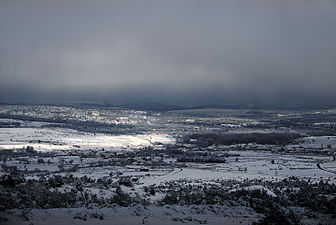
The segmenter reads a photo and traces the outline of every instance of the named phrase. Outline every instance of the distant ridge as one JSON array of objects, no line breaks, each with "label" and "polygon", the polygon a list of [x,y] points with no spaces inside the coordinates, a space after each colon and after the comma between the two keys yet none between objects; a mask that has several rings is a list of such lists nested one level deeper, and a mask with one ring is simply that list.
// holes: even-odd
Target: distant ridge
[{"label": "distant ridge", "polygon": [[179,110],[186,110],[209,109],[236,109],[236,110],[240,109],[261,110],[317,110],[335,108],[335,106],[329,105],[266,105],[250,104],[246,105],[242,104],[213,104],[184,106],[182,105],[177,105],[158,103],[128,103],[130,104],[115,105],[118,107],[135,110],[155,111],[159,112]]},{"label": "distant ridge", "polygon": [[168,111],[179,110],[188,109],[188,107],[186,107],[175,105],[166,104],[158,103],[128,103],[130,104],[125,104],[119,105],[119,107],[124,108],[135,110],[143,110],[156,111],[160,112],[161,111]]},{"label": "distant ridge", "polygon": [[180,110],[189,110],[212,109],[228,109],[237,110],[241,109],[258,110],[319,110],[336,108],[336,105],[288,105],[250,104],[215,104],[193,105],[183,105],[159,103],[151,102],[153,103],[132,103],[116,104],[104,102],[81,102],[77,101],[73,102],[69,101],[67,102],[45,103],[12,103],[0,102],[0,105],[38,105],[61,106],[79,107],[88,108],[119,108],[135,110],[151,111],[160,112]]}]

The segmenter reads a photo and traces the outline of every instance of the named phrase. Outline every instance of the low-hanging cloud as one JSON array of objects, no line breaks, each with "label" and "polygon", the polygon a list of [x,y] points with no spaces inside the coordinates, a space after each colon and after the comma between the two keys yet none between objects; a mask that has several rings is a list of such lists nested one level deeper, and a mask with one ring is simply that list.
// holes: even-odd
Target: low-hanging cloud
[{"label": "low-hanging cloud", "polygon": [[302,0],[286,1],[241,0],[233,1],[105,1],[76,0],[64,1],[43,1],[36,0],[20,1],[13,0],[0,2],[0,91],[2,101],[20,101],[36,99],[40,96],[47,96],[54,100],[58,97],[78,97],[115,102],[130,101],[159,101],[173,103],[226,103],[230,102],[259,103],[335,103],[336,91],[335,87],[336,81],[336,31],[334,27],[336,23],[336,2],[327,0],[315,1]]}]

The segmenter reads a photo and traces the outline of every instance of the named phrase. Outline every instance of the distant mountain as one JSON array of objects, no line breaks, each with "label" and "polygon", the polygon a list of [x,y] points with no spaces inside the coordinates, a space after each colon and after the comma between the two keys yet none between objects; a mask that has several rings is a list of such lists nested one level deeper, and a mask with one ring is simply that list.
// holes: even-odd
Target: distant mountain
[{"label": "distant mountain", "polygon": [[175,105],[166,104],[158,103],[128,103],[130,104],[125,104],[119,105],[119,107],[124,108],[135,110],[141,110],[156,111],[160,112],[161,111],[167,111],[178,110],[189,109],[186,107]]},{"label": "distant mountain", "polygon": [[326,105],[322,106],[318,105],[263,105],[251,104],[247,105],[241,104],[217,104],[195,105],[188,106],[186,105],[176,105],[160,103],[131,103],[127,104],[118,105],[115,107],[118,107],[135,110],[154,111],[160,112],[176,110],[186,110],[209,109],[234,109],[239,110],[239,109],[262,110],[315,110],[324,109],[335,108],[335,106],[330,106]]},{"label": "distant mountain", "polygon": [[12,103],[0,102],[0,105],[40,105],[63,106],[77,107],[100,108],[108,108],[112,107],[128,109],[136,110],[153,111],[160,112],[178,110],[186,110],[209,109],[230,109],[237,110],[241,109],[258,110],[316,110],[331,109],[336,108],[336,105],[285,105],[253,104],[214,104],[192,105],[180,105],[160,103],[140,103],[142,102],[134,103],[116,104],[104,102],[67,101],[66,101],[58,101],[60,102],[52,103]]},{"label": "distant mountain", "polygon": [[262,109],[266,106],[255,105],[251,105],[231,104],[217,104],[195,105],[176,105],[160,103],[129,103],[127,104],[117,105],[117,108],[118,107],[135,110],[141,110],[156,111],[160,112],[161,111],[184,110],[188,110],[207,109]]}]

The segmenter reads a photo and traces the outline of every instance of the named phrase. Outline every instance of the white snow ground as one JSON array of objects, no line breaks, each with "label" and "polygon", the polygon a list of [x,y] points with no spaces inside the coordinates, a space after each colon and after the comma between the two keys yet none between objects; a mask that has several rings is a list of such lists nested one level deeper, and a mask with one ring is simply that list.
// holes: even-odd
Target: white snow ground
[{"label": "white snow ground", "polygon": [[[176,225],[181,224],[206,224],[221,225],[249,224],[261,217],[249,208],[240,206],[223,206],[215,205],[210,207],[201,205],[199,206],[194,205],[190,206],[150,206],[146,207],[138,205],[130,207],[98,208],[94,209],[75,208],[63,209],[51,209],[45,210],[33,209],[29,214],[28,212],[29,221],[24,221],[19,216],[23,213],[19,210],[13,210],[9,211],[5,214],[1,212],[0,217],[4,217],[8,218],[10,222],[3,222],[2,225],[27,225],[31,224],[38,225],[82,224],[99,225],[119,225],[142,224],[155,225],[160,224],[167,225],[172,224]],[[103,220],[93,217],[103,215]]]},{"label": "white snow ground", "polygon": [[24,147],[30,146],[34,147],[34,150],[42,151],[57,150],[82,149],[99,149],[114,150],[138,148],[149,146],[153,146],[158,143],[167,144],[171,144],[175,142],[174,138],[166,134],[156,134],[132,135],[120,135],[96,134],[79,132],[69,129],[63,129],[59,128],[55,129],[35,128],[0,128],[0,149],[20,149]]}]

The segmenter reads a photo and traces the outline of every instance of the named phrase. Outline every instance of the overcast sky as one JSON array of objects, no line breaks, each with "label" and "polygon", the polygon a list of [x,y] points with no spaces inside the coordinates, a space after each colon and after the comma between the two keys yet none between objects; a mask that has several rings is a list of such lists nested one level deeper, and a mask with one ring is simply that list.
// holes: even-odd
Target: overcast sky
[{"label": "overcast sky", "polygon": [[232,0],[222,1],[200,0],[113,1],[101,0],[0,0],[0,101],[6,102],[48,100],[53,101],[61,99],[68,100],[105,101],[112,103],[129,102],[155,102],[187,104],[226,103],[261,103],[316,104],[323,103],[336,104],[336,0]]}]

